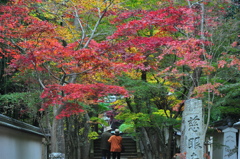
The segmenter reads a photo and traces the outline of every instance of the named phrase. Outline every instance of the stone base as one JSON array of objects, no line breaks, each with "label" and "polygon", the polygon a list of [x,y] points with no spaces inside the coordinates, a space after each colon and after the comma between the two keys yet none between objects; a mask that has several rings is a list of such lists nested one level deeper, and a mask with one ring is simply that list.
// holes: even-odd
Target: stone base
[{"label": "stone base", "polygon": [[49,154],[49,158],[52,159],[65,159],[65,154],[56,152]]}]

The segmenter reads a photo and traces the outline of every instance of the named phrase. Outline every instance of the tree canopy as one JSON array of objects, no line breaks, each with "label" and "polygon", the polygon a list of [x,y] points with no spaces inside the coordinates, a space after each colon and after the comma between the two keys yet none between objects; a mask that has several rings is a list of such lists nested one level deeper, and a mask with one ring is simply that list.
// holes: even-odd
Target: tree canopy
[{"label": "tree canopy", "polygon": [[[111,104],[118,113],[117,118],[125,121],[125,130],[136,131],[142,143],[152,143],[144,146],[146,150],[155,149],[155,151],[146,152],[146,157],[153,159],[161,154],[168,159],[173,155],[171,151],[174,130],[180,127],[181,114],[184,109],[184,101],[195,97],[203,100],[206,119],[206,131],[211,120],[220,120],[219,115],[223,118],[239,109],[238,103],[239,95],[239,64],[240,34],[238,17],[239,13],[238,1],[228,2],[208,1],[156,1],[134,0],[121,1],[113,0],[102,1],[94,0],[48,0],[44,1],[38,0],[17,0],[15,1],[2,1],[0,9],[0,44],[1,80],[7,87],[1,88],[0,92],[7,95],[0,98],[3,104],[9,99],[8,93],[35,93],[39,95],[39,100],[35,101],[39,110],[44,113],[51,111],[51,121],[52,143],[57,142],[56,138],[60,136],[56,130],[55,124],[64,129],[64,124],[60,121],[65,121],[68,128],[77,123],[85,128],[86,134],[91,131],[87,125],[91,117],[95,118],[104,104],[104,100],[108,95],[122,96],[117,101]],[[11,97],[11,103],[18,107],[27,101],[16,103]],[[58,151],[57,146],[53,146],[52,152],[64,151],[64,148]],[[169,132],[168,142],[164,138],[165,131]],[[210,116],[212,108],[218,110]]]}]

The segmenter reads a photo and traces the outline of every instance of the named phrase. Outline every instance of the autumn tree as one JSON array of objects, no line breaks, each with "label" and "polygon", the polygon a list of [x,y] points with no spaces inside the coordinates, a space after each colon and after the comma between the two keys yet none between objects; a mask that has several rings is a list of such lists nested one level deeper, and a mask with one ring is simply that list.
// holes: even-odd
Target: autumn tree
[{"label": "autumn tree", "polygon": [[[119,67],[119,63],[114,63],[110,61],[107,54],[99,54],[90,46],[95,43],[93,39],[98,32],[97,29],[114,1],[93,1],[90,3],[87,1],[68,1],[66,4],[65,1],[48,1],[44,2],[38,1],[17,1],[12,2],[7,5],[2,5],[0,9],[1,14],[0,19],[1,19],[0,34],[2,47],[0,51],[1,55],[11,57],[11,61],[8,68],[10,72],[17,72],[19,76],[28,72],[32,74],[34,79],[39,83],[43,90],[41,97],[44,101],[40,110],[49,115],[49,109],[52,108],[52,120],[49,124],[51,135],[51,152],[65,153],[64,126],[64,118],[80,114],[83,118],[84,132],[85,146],[84,144],[85,152],[78,151],[75,156],[70,156],[71,158],[84,156],[88,156],[90,145],[88,141],[88,132],[90,132],[89,121],[89,109],[85,109],[86,105],[90,108],[97,105],[103,97],[109,94],[120,94],[126,97],[127,93],[123,87],[108,85],[112,83],[101,81],[103,76],[105,80],[110,79],[114,76],[114,70]],[[49,8],[45,8],[45,3],[50,4]],[[79,142],[78,139],[73,142]]]},{"label": "autumn tree", "polygon": [[[175,152],[171,152],[174,130],[179,124],[179,118],[184,107],[184,101],[191,98],[204,99],[204,108],[207,113],[206,132],[210,117],[214,94],[219,94],[217,88],[222,83],[212,78],[217,70],[226,68],[239,69],[239,58],[237,54],[222,53],[214,45],[213,35],[218,27],[222,25],[222,20],[214,7],[215,1],[211,3],[188,1],[183,2],[179,1],[177,5],[171,1],[155,2],[151,3],[143,9],[139,6],[147,1],[142,0],[136,1],[129,0],[125,2],[122,11],[116,10],[117,6],[113,6],[113,1],[80,1],[76,0],[64,1],[60,0],[36,1],[19,0],[10,4],[1,6],[0,11],[0,51],[1,57],[10,57],[8,73],[14,72],[19,76],[31,74],[33,81],[37,81],[43,92],[41,96],[43,100],[40,110],[49,117],[53,117],[49,125],[51,132],[51,151],[65,153],[65,146],[63,130],[63,124],[65,117],[75,116],[66,120],[67,130],[77,134],[81,128],[81,134],[76,135],[74,139],[68,134],[72,147],[68,147],[68,151],[75,146],[71,158],[87,157],[89,150],[88,134],[91,130],[89,126],[89,112],[98,107],[98,103],[102,101],[103,97],[110,94],[127,96],[123,104],[126,108],[121,107],[120,118],[130,117],[129,123],[134,125],[145,150],[145,157],[152,159],[161,156],[168,159],[172,157]],[[104,16],[116,16],[115,20],[111,21],[112,25],[117,25],[116,31],[104,41],[105,37],[112,32],[109,21],[104,21]],[[79,150],[80,143],[84,143],[84,151]],[[127,92],[122,86],[126,87],[133,94],[129,96]],[[165,134],[169,134],[166,142]]]},{"label": "autumn tree", "polygon": [[[157,10],[130,10],[124,12],[116,18],[113,22],[118,24],[116,32],[112,35],[108,37],[108,41],[101,43],[101,48],[99,52],[111,54],[112,56],[111,60],[120,62],[124,61],[126,65],[122,67],[122,70],[128,69],[128,73],[122,75],[118,83],[124,86],[133,92],[134,95],[126,99],[126,110],[118,118],[129,116],[129,121],[134,124],[136,129],[140,134],[140,140],[144,147],[144,154],[146,158],[157,158],[162,155],[165,158],[170,158],[174,155],[171,151],[173,137],[173,128],[178,123],[176,119],[180,116],[184,106],[184,101],[191,98],[198,98],[203,100],[206,119],[205,124],[204,135],[206,133],[210,119],[210,113],[213,106],[212,102],[216,94],[221,95],[217,89],[222,84],[212,78],[215,73],[215,70],[220,69],[225,65],[239,69],[239,58],[236,56],[229,57],[229,61],[219,59],[225,56],[217,51],[212,52],[210,48],[215,45],[211,39],[210,28],[216,30],[218,26],[223,24],[219,16],[224,15],[219,9],[218,15],[211,3],[201,2],[186,1],[185,5],[176,6],[172,3],[164,4],[164,7]],[[168,141],[165,140],[163,128],[167,128],[169,134]]]},{"label": "autumn tree", "polygon": [[239,68],[235,67],[230,67],[230,63],[226,63],[231,61],[230,58],[235,56],[239,58],[238,56],[239,52],[239,35],[240,31],[239,27],[239,19],[240,9],[237,1],[231,1],[231,3],[227,4],[225,8],[226,14],[222,20],[224,22],[223,25],[219,26],[217,30],[211,30],[211,34],[213,34],[211,41],[216,45],[212,45],[209,49],[210,51],[215,53],[216,57],[221,61],[220,63],[221,69],[216,70],[215,74],[211,78],[223,84],[219,89],[221,96],[216,96],[214,100],[215,106],[214,104],[211,120],[213,126],[214,122],[220,120],[224,120],[233,123],[239,121],[238,111],[238,107],[236,103],[238,103],[238,97],[239,91],[238,87],[239,83]]}]

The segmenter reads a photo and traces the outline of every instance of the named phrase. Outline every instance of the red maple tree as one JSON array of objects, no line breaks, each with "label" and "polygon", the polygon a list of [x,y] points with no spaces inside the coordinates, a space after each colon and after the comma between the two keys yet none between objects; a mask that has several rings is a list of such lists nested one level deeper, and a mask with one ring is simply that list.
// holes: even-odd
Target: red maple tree
[{"label": "red maple tree", "polygon": [[[64,143],[64,140],[58,141],[58,137],[62,138],[61,130],[63,130],[62,118],[81,113],[88,114],[82,106],[82,104],[93,105],[101,101],[102,98],[111,94],[127,96],[128,92],[122,87],[111,85],[111,83],[103,83],[101,77],[112,79],[115,71],[120,65],[109,60],[109,56],[95,51],[95,49],[90,45],[94,46],[94,40],[91,39],[97,30],[93,30],[90,36],[85,35],[80,39],[74,42],[70,42],[66,45],[62,44],[63,38],[56,31],[56,24],[49,23],[48,21],[43,21],[38,18],[30,15],[36,8],[30,4],[34,3],[34,1],[29,2],[27,1],[16,1],[0,7],[0,18],[1,22],[0,27],[0,42],[1,46],[0,53],[1,57],[7,57],[11,58],[11,62],[9,64],[9,71],[19,73],[32,72],[35,78],[43,88],[43,92],[41,96],[44,102],[41,111],[46,110],[49,106],[53,106],[53,114],[54,118],[52,122],[51,132],[52,148],[51,152],[60,152],[64,153],[64,147],[57,146],[58,142]],[[96,23],[95,27],[98,26],[105,13],[106,8],[101,15]],[[41,1],[35,1],[38,3]]]},{"label": "red maple tree", "polygon": [[[239,58],[236,56],[228,56],[231,60],[228,61],[216,59],[215,56],[209,49],[213,44],[207,27],[216,28],[221,24],[215,12],[212,14],[209,8],[210,13],[205,15],[204,3],[200,2],[188,2],[192,5],[186,6],[174,6],[170,3],[169,7],[164,7],[154,11],[138,10],[122,12],[112,23],[117,25],[117,29],[115,33],[108,37],[107,41],[101,42],[97,51],[111,55],[111,60],[125,63],[121,66],[123,71],[127,70],[136,76],[129,75],[130,78],[139,79],[150,83],[154,81],[158,83],[162,80],[169,83],[164,87],[168,87],[169,92],[179,101],[175,106],[169,105],[160,105],[159,109],[164,109],[165,116],[176,119],[183,110],[184,101],[191,98],[202,98],[208,93],[209,97],[220,94],[217,88],[222,85],[216,82],[212,82],[208,79],[214,74],[216,70],[223,66],[239,68]],[[207,99],[206,104],[208,115],[212,106],[210,103],[211,99]],[[132,113],[138,113],[143,110],[138,109],[134,111],[129,100],[128,105]],[[171,146],[172,138],[169,136],[169,151]],[[165,157],[170,159],[170,150]],[[210,114],[206,122],[209,124]],[[158,100],[158,96],[151,100]],[[148,146],[145,146],[146,150],[148,150]],[[206,80],[201,77],[205,76]],[[219,63],[219,67],[215,64]],[[169,116],[168,112],[172,113]],[[206,132],[207,126],[204,131]],[[169,132],[173,131],[169,129]]]}]

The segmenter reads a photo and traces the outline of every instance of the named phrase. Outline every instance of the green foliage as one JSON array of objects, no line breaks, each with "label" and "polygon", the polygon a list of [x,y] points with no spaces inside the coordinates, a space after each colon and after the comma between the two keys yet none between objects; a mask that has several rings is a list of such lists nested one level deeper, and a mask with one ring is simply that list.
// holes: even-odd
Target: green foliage
[{"label": "green foliage", "polygon": [[8,0],[1,0],[0,3],[1,4],[5,4],[10,1]]},{"label": "green foliage", "polygon": [[57,19],[56,21],[57,17],[56,16],[49,12],[47,13],[43,12],[43,10],[38,9],[36,10],[32,10],[32,13],[31,11],[30,15],[38,18],[43,21],[48,21],[49,22],[56,23]]},{"label": "green foliage", "polygon": [[215,99],[216,103],[214,108],[212,112],[213,112],[212,119],[215,120],[225,119],[225,118],[229,117],[233,120],[237,122],[239,120],[240,116],[240,104],[239,106],[240,100],[240,83],[239,81],[236,83],[228,83],[223,86],[219,89],[220,91],[223,95],[222,97],[218,97]]},{"label": "green foliage", "polygon": [[106,125],[108,125],[108,123],[103,119],[96,117],[91,117],[90,120],[91,121],[94,123]]},{"label": "green foliage", "polygon": [[119,129],[123,132],[126,133],[130,134],[129,135],[134,137],[136,134],[135,130],[138,128],[143,127],[151,127],[152,125],[149,114],[145,114],[140,112],[141,113],[132,113],[127,109],[126,108],[124,114],[123,112],[119,114],[115,117],[116,119],[124,121],[124,123],[120,125]]},{"label": "green foliage", "polygon": [[111,105],[108,103],[99,103],[98,106],[98,112],[101,112],[99,113],[104,112],[110,110],[109,106]]},{"label": "green foliage", "polygon": [[40,104],[38,103],[42,101],[39,98],[40,92],[23,92],[21,93],[13,93],[0,96],[1,104],[2,105],[8,106],[11,105],[19,106],[23,105],[31,107],[37,105],[35,104]]},{"label": "green foliage", "polygon": [[0,97],[0,109],[2,114],[21,120],[28,123],[32,124],[33,120],[36,120],[37,113],[41,106],[41,99],[39,98],[40,94],[40,92],[36,91],[37,92],[32,92],[14,93],[2,95]]},{"label": "green foliage", "polygon": [[103,19],[97,30],[98,34],[94,37],[94,40],[98,41],[96,42],[101,42],[101,41],[106,39],[106,37],[113,34],[116,29],[116,25],[115,27],[114,25],[110,23],[110,19],[113,19],[113,16],[108,16],[108,19]]},{"label": "green foliage", "polygon": [[168,86],[168,82],[161,79],[153,79],[150,73],[147,76],[147,82],[142,80],[136,79],[131,78],[126,75],[119,78],[120,83],[130,91],[134,95],[128,99],[131,102],[128,102],[128,109],[124,109],[120,114],[115,117],[120,120],[124,120],[124,123],[120,127],[123,132],[131,132],[138,128],[145,127],[155,127],[157,126],[162,128],[172,126],[175,128],[180,128],[181,124],[181,119],[179,118],[175,119],[174,116],[176,112],[172,111],[172,108],[176,103],[175,93],[169,96],[168,91],[169,93]]},{"label": "green foliage", "polygon": [[[218,60],[225,60],[229,64],[233,60],[230,56],[236,56],[238,59],[239,51],[239,47],[233,47],[232,44],[234,42],[238,42],[239,38],[238,36],[240,32],[239,24],[239,20],[232,18],[224,19],[221,15],[218,19],[222,21],[222,25],[219,25],[217,29],[208,28],[212,35],[209,39],[214,45],[207,46],[207,50],[209,54],[213,57],[211,61],[212,65],[216,69],[208,76],[202,76],[201,83],[205,83],[208,79],[212,83],[220,83],[224,85],[218,88],[222,96],[210,96],[214,98],[213,104],[211,115],[211,122],[224,119],[227,117],[231,117],[238,121],[239,106],[238,105],[239,99],[238,95],[240,94],[239,89],[239,80],[240,76],[239,71],[237,67],[231,66],[219,68]],[[208,101],[207,96],[202,101]]]},{"label": "green foliage", "polygon": [[232,2],[226,9],[226,11],[227,13],[225,18],[228,19],[240,19],[239,17],[240,13],[240,1],[238,0],[232,0]]},{"label": "green foliage", "polygon": [[88,136],[89,140],[93,140],[98,139],[99,136],[97,132],[93,131],[93,132],[88,133]]},{"label": "green foliage", "polygon": [[239,106],[240,100],[240,82],[239,80],[240,76],[239,71],[234,68],[225,68],[220,71],[218,71],[215,78],[211,79],[216,81],[214,82],[219,82],[224,84],[218,89],[221,94],[221,96],[215,96],[214,100],[214,104],[211,113],[211,121],[216,121],[221,120],[226,118],[230,118],[234,121],[236,122],[239,120],[240,116],[240,104]]},{"label": "green foliage", "polygon": [[[136,105],[137,105],[138,108],[142,108],[137,110],[143,112],[144,112],[144,110],[148,111],[152,111],[153,108],[156,107],[156,104],[161,104],[161,101],[162,103],[164,99],[166,99],[168,92],[167,87],[160,83],[149,82],[149,83],[142,80],[138,80],[130,79],[130,78],[126,76],[123,76],[119,78],[120,80],[121,85],[122,85],[128,89],[129,91],[133,93],[134,97],[134,102],[131,104]],[[147,104],[150,107],[146,107]]]},{"label": "green foliage", "polygon": [[[19,82],[14,82],[12,78],[12,74],[8,74],[6,71],[8,66],[8,64],[10,60],[9,58],[3,57],[1,58],[0,56],[0,94],[7,94],[13,92],[20,92],[26,89],[23,83]],[[1,48],[1,43],[0,45],[0,50]]]},{"label": "green foliage", "polygon": [[134,133],[135,132],[135,128],[133,123],[131,124],[132,123],[127,124],[125,123],[120,125],[119,130],[125,133]]},{"label": "green foliage", "polygon": [[[157,112],[153,112],[153,115],[151,116],[151,120],[158,124],[160,126],[174,126],[176,128],[180,128],[181,118],[176,118],[178,119],[171,118],[169,117],[171,112],[170,111],[164,112],[164,110],[162,109],[158,110]],[[169,115],[167,116],[166,117],[166,112]]]},{"label": "green foliage", "polygon": [[115,118],[121,120],[125,120],[125,123],[129,124],[127,123],[131,124],[130,125],[134,123],[136,127],[137,126],[148,126],[149,124],[150,119],[148,114],[140,113],[142,112],[138,113],[124,112],[126,113],[121,113],[116,116]]},{"label": "green foliage", "polygon": [[130,9],[142,9],[147,10],[151,9],[156,8],[158,0],[153,0],[149,1],[145,0],[126,0],[125,2],[124,0],[123,6]]}]

